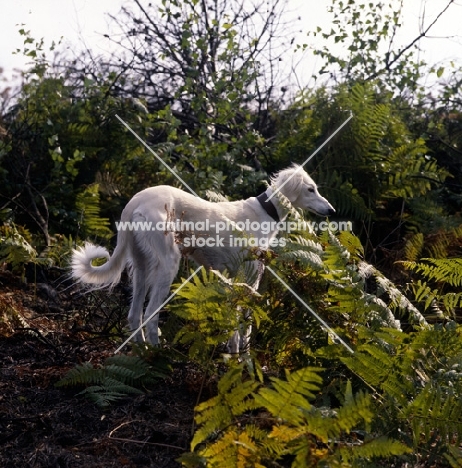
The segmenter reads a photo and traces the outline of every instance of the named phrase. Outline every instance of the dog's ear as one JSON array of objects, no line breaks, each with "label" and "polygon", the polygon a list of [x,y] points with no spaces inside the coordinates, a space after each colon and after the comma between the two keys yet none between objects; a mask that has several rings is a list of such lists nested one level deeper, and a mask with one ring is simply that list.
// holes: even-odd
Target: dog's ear
[{"label": "dog's ear", "polygon": [[284,184],[283,190],[286,194],[292,194],[296,195],[300,190],[304,180],[303,173],[303,169],[300,169],[298,165],[297,167],[290,168],[280,172],[277,182],[278,187]]}]

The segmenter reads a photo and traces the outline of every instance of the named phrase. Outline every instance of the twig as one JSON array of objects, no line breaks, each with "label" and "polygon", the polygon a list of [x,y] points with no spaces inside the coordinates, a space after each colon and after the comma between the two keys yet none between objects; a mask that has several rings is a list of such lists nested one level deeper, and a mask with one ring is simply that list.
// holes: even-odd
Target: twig
[{"label": "twig", "polygon": [[[444,9],[439,13],[431,24],[424,30],[410,43],[405,47],[399,51],[391,61],[387,62],[383,68],[375,72],[367,77],[364,81],[369,81],[376,78],[385,71],[390,71],[392,65],[396,62],[421,39],[426,36],[430,29],[437,23],[440,18],[449,8],[453,4],[455,0],[450,0]],[[423,28],[423,21],[422,26]]]},{"label": "twig", "polygon": [[130,439],[118,437],[113,437],[112,434],[124,426],[135,423],[142,422],[142,420],[133,420],[122,423],[109,432],[107,439],[112,440],[137,444],[147,445],[160,446],[173,449],[185,451],[187,448],[161,443],[157,443],[138,440],[134,439]]},{"label": "twig", "polygon": [[113,440],[123,442],[145,445],[159,446],[174,449],[183,451],[187,450],[186,448],[167,444],[160,443],[156,443],[144,441],[141,441],[133,439],[128,439],[116,437],[108,437],[109,440]]}]

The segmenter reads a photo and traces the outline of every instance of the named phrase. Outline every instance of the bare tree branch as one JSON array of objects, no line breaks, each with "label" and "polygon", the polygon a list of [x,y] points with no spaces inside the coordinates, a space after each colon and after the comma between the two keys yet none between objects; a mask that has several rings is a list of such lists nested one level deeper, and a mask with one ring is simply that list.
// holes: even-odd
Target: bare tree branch
[{"label": "bare tree branch", "polygon": [[399,50],[399,52],[395,54],[392,60],[389,60],[391,55],[389,53],[385,66],[367,77],[366,80],[367,81],[373,80],[383,73],[391,71],[392,66],[401,59],[402,56],[424,37],[426,37],[428,33],[439,20],[444,13],[448,10],[451,5],[455,3],[455,0],[450,0],[443,10],[440,11],[440,12],[427,28],[423,29],[423,18],[422,20],[421,31],[419,35],[415,38],[406,46]]}]

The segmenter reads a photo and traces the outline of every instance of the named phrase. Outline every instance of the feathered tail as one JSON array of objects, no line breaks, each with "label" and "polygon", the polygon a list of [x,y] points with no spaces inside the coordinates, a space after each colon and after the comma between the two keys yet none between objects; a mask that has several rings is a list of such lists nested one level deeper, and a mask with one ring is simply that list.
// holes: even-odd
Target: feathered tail
[{"label": "feathered tail", "polygon": [[[82,282],[102,286],[100,287],[113,286],[119,282],[121,274],[127,262],[127,250],[124,245],[124,236],[119,236],[117,247],[115,249],[111,257],[104,247],[94,245],[88,242],[83,246],[73,250],[71,265],[72,269],[72,277]],[[107,258],[107,262],[100,266],[93,266],[92,261],[97,258]]]}]

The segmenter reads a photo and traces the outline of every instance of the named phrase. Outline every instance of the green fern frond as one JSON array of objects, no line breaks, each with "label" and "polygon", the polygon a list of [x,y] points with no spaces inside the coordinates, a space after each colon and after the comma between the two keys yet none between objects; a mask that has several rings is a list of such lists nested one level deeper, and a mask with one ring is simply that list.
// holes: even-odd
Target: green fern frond
[{"label": "green fern frond", "polygon": [[146,362],[142,359],[136,356],[117,355],[108,358],[103,365],[95,368],[91,363],[85,363],[70,370],[55,386],[60,387],[83,386],[87,387],[79,393],[101,406],[107,406],[111,401],[115,401],[129,394],[139,394],[144,393],[138,388],[154,382],[158,379],[167,377],[163,369],[154,369]]},{"label": "green fern frond", "polygon": [[413,262],[409,261],[401,262],[406,269],[417,273],[423,276],[425,280],[418,279],[410,285],[414,293],[416,301],[424,304],[424,309],[444,307],[448,314],[454,314],[456,310],[462,306],[462,293],[453,291],[444,292],[448,289],[459,288],[462,283],[462,258],[441,259],[425,258],[418,262]]},{"label": "green fern frond", "polygon": [[458,293],[447,293],[443,295],[438,298],[440,303],[441,303],[448,312],[454,312],[456,308],[461,308],[462,306],[462,292]]},{"label": "green fern frond", "polygon": [[104,377],[104,372],[99,368],[94,368],[92,364],[87,361],[85,364],[79,365],[68,371],[66,375],[59,381],[56,384],[57,387],[68,387],[72,386],[93,384],[101,381]]},{"label": "green fern frond", "polygon": [[85,237],[96,236],[100,237],[104,239],[109,239],[113,234],[110,228],[109,219],[100,217],[100,202],[99,187],[96,183],[87,187],[80,193],[76,196],[76,209],[81,217],[81,226]]},{"label": "green fern frond", "polygon": [[[409,142],[394,149],[393,152],[385,157],[389,171],[387,183],[388,187],[383,193],[383,197],[415,198],[424,195],[432,189],[430,179],[438,180],[446,178],[443,171],[439,170],[434,160],[426,161],[425,156],[427,149],[423,140],[418,139],[414,142]],[[406,165],[403,165],[403,161],[406,161]]]},{"label": "green fern frond", "polygon": [[320,238],[326,242],[323,258],[323,262],[326,268],[327,272],[324,276],[327,279],[337,279],[339,275],[343,275],[346,266],[351,256],[350,251],[341,243],[339,239],[330,232],[325,231]]},{"label": "green fern frond", "polygon": [[245,365],[241,364],[230,369],[222,378],[219,383],[218,395],[209,400],[202,403],[197,406],[195,420],[198,427],[194,435],[191,445],[192,451],[199,444],[204,442],[219,431],[229,426],[236,417],[241,415],[246,411],[257,408],[251,396],[259,384],[251,380],[243,381],[242,373]]},{"label": "green fern frond", "polygon": [[365,198],[361,194],[353,182],[347,180],[342,182],[336,191],[332,188],[326,189],[325,191],[331,203],[335,206],[337,211],[343,216],[352,218],[358,220],[363,220],[367,219],[373,215],[373,210],[368,205]]},{"label": "green fern frond", "polygon": [[311,406],[308,400],[313,399],[317,390],[322,382],[322,378],[318,375],[322,370],[318,368],[305,368],[291,373],[286,369],[286,381],[271,377],[273,389],[263,387],[255,397],[256,403],[264,407],[276,418],[291,421],[292,424],[300,424],[305,418],[304,413],[310,410]]},{"label": "green fern frond", "polygon": [[[344,435],[368,425],[373,421],[375,414],[370,395],[360,392],[354,396],[350,384],[348,381],[343,405],[335,411],[312,407],[307,411],[300,407],[300,412],[305,413],[305,418],[301,424],[299,418],[286,421],[273,426],[268,439],[280,441],[274,447],[278,454],[293,454],[295,458],[291,466],[300,468],[313,465],[314,461],[319,461],[319,466],[335,466],[340,463],[369,460],[375,457],[385,459],[393,455],[399,455],[412,452],[412,449],[397,441],[383,437],[379,437],[367,440],[363,443],[352,445],[339,443],[339,447],[335,447],[335,443]],[[321,449],[319,442],[327,448]],[[265,446],[265,438],[261,445]]]},{"label": "green fern frond", "polygon": [[409,207],[410,214],[407,220],[407,224],[410,229],[424,234],[425,238],[425,242],[422,255],[415,259],[409,258],[409,260],[416,260],[423,256],[435,258],[444,258],[448,256],[448,248],[452,245],[458,245],[462,236],[462,231],[459,218],[448,215],[438,195],[434,193],[429,193],[425,195],[405,200]]},{"label": "green fern frond", "polygon": [[341,216],[350,217],[354,219],[361,220],[366,219],[374,213],[367,204],[365,199],[358,190],[355,185],[355,181],[349,179],[345,180],[344,174],[339,172],[335,169],[329,168],[329,170],[321,171],[317,174],[317,178],[318,186],[322,187],[323,192]]},{"label": "green fern frond", "polygon": [[387,427],[393,427],[408,434],[416,451],[422,446],[437,445],[433,450],[447,450],[448,446],[458,444],[462,437],[462,407],[459,402],[462,392],[462,344],[460,338],[460,331],[454,323],[444,326],[436,325],[431,328],[418,330],[410,334],[399,333],[388,329],[376,334],[364,329],[359,338],[369,343],[357,346],[354,356],[341,359],[353,372],[375,389],[377,412],[389,413],[389,419],[382,423]]},{"label": "green fern frond", "polygon": [[331,415],[327,414],[321,409],[317,408],[310,412],[305,425],[303,427],[304,432],[308,434],[314,434],[322,442],[327,444],[331,440],[339,437],[343,434],[348,434],[354,429],[361,427],[363,423],[370,423],[374,417],[374,413],[371,406],[371,396],[365,393],[360,392],[346,401],[340,408],[331,411]]},{"label": "green fern frond", "polygon": [[452,468],[462,468],[462,449],[454,447],[449,447],[448,450],[449,453],[445,454],[445,457],[448,461],[451,467]]},{"label": "green fern frond", "polygon": [[107,375],[121,382],[131,385],[145,385],[151,382],[157,378],[165,378],[164,368],[160,371],[152,368],[152,366],[138,356],[129,356],[120,354],[108,358],[105,362],[104,368]]},{"label": "green fern frond", "polygon": [[78,134],[82,135],[90,133],[91,135],[93,128],[93,126],[87,123],[81,122],[69,122],[67,126],[68,130],[71,134]]},{"label": "green fern frond", "polygon": [[350,252],[352,260],[359,261],[364,257],[364,249],[359,238],[351,232],[347,231],[341,231],[338,236],[339,242]]},{"label": "green fern frond", "polygon": [[[217,347],[226,342],[239,327],[245,327],[251,320],[257,328],[262,321],[268,320],[267,314],[255,299],[255,294],[249,294],[250,289],[245,282],[239,283],[228,281],[226,274],[219,274],[202,268],[202,278],[198,275],[178,292],[177,297],[182,300],[171,308],[174,314],[185,321],[185,325],[176,333],[174,341],[190,345],[189,352],[190,357],[204,361],[208,360],[210,354]],[[248,317],[241,311],[249,309],[252,313],[252,317]],[[243,275],[247,276],[244,267]]]},{"label": "green fern frond", "polygon": [[396,359],[391,355],[388,349],[385,350],[376,345],[364,344],[357,348],[354,356],[341,358],[342,362],[374,388],[381,388],[399,403],[404,404],[407,400],[407,396],[412,387],[409,381],[403,381],[393,373]]},{"label": "green fern frond", "polygon": [[[254,382],[242,380],[243,363],[223,375],[219,383],[219,391],[217,396],[196,407],[198,428],[190,445],[196,453],[185,454],[180,459],[185,466],[238,467],[245,468],[249,466],[262,467],[277,463],[285,456],[293,457],[291,467],[304,468],[318,462],[328,466],[349,462],[362,462],[409,453],[413,450],[398,441],[379,436],[367,438],[354,446],[340,441],[354,430],[361,430],[370,426],[376,416],[371,396],[363,392],[353,393],[351,383],[347,382],[343,404],[337,409],[316,408],[308,401],[314,399],[320,388],[322,381],[319,368],[306,368],[291,373],[287,371],[285,380],[273,378],[271,388],[259,386]],[[271,430],[265,429],[271,423]],[[257,417],[253,416],[258,410]]]},{"label": "green fern frond", "polygon": [[309,268],[315,271],[320,271],[324,269],[323,263],[321,257],[323,250],[322,245],[315,240],[301,235],[295,235],[291,238],[287,238],[285,247],[281,252],[277,252],[281,261],[292,262],[298,262],[302,268]]},{"label": "green fern frond", "polygon": [[250,466],[257,468],[265,468],[264,465],[258,462],[258,457],[259,447],[247,431],[239,432],[231,430],[225,433],[217,442],[206,447],[200,454],[207,459],[207,466],[213,468],[246,468]]},{"label": "green fern frond", "polygon": [[433,290],[424,282],[418,280],[412,284],[412,288],[414,289],[414,293],[416,301],[420,302],[424,301],[425,305],[424,308],[427,309],[439,295],[438,290]]},{"label": "green fern frond", "polygon": [[436,386],[430,381],[407,407],[404,412],[404,416],[409,418],[412,422],[414,441],[415,446],[422,441],[422,435],[426,441],[430,441],[436,430],[444,443],[462,440],[462,435],[460,431],[462,427],[462,407],[459,402],[461,388],[460,379],[457,385],[455,394],[447,393],[442,387]]},{"label": "green fern frond", "polygon": [[107,407],[112,403],[127,397],[130,394],[138,395],[143,394],[143,391],[129,385],[122,383],[118,380],[106,377],[100,382],[100,385],[90,386],[77,394],[87,397],[89,400],[102,407]]},{"label": "green fern frond", "polygon": [[462,285],[462,258],[441,259],[429,258],[425,258],[420,262],[403,262],[403,265],[407,268],[416,272],[420,273],[429,280],[445,283],[449,284],[449,285],[458,287]]},{"label": "green fern frond", "polygon": [[30,234],[27,229],[17,226],[13,223],[8,222],[0,226],[0,261],[9,264],[14,271],[24,275],[24,268],[27,263],[32,263],[50,266],[51,262],[51,259],[38,257],[37,251],[32,246],[30,242]]},{"label": "green fern frond", "polygon": [[349,463],[355,466],[354,462],[359,461],[379,459],[386,460],[394,456],[395,456],[413,453],[413,449],[399,441],[391,439],[385,436],[381,436],[376,439],[368,440],[359,445],[353,445],[349,447],[341,447],[336,455],[330,460],[338,460],[338,462]]},{"label": "green fern frond", "polygon": [[422,251],[424,247],[424,236],[420,231],[410,236],[406,241],[404,248],[404,256],[407,261],[414,261],[418,260],[421,256]]},{"label": "green fern frond", "polygon": [[[395,285],[371,265],[361,260],[363,252],[357,238],[351,233],[346,232],[336,237],[329,233],[323,233],[322,238],[326,243],[323,259],[324,271],[320,274],[329,284],[326,300],[329,305],[329,309],[343,315],[350,320],[352,319],[361,323],[368,323],[376,328],[381,326],[399,328],[401,323],[395,318],[396,312],[401,314],[406,313],[415,322],[425,326],[426,322],[422,315]],[[365,282],[368,277],[373,277],[377,285],[377,292],[373,294],[365,292]],[[382,295],[387,298],[388,303],[381,299]]]}]

